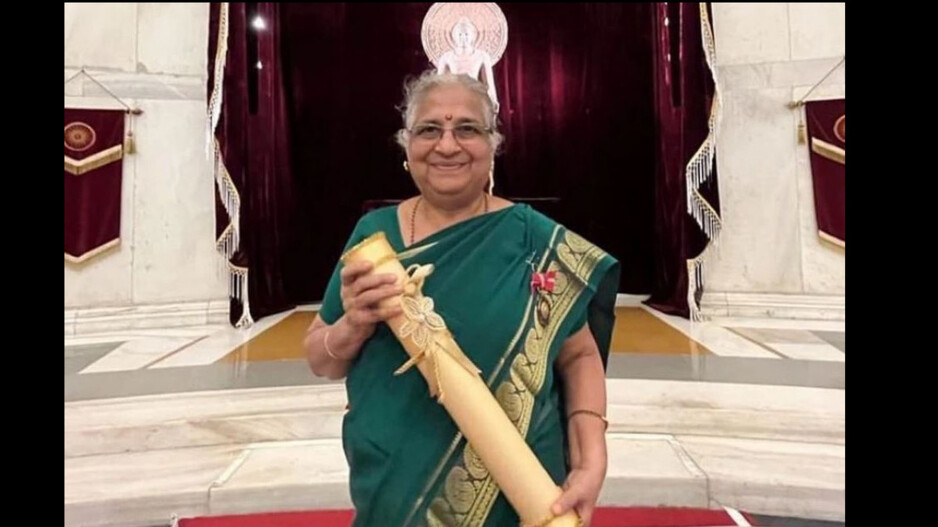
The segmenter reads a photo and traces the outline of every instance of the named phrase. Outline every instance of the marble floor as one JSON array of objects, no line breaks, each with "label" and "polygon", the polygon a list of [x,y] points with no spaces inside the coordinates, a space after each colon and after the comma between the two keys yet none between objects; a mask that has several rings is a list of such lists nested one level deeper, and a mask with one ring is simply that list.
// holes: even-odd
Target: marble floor
[{"label": "marble floor", "polygon": [[[181,517],[320,508],[349,508],[347,469],[339,438],[345,396],[343,384],[315,378],[308,370],[298,342],[315,315],[315,306],[306,306],[260,320],[248,331],[217,325],[127,331],[65,337],[65,525],[132,527],[169,524],[173,514]],[[845,323],[766,319],[729,319],[697,324],[634,304],[619,306],[608,368],[610,466],[600,505],[725,508],[748,512],[762,525],[794,527],[833,527],[845,522]]]}]

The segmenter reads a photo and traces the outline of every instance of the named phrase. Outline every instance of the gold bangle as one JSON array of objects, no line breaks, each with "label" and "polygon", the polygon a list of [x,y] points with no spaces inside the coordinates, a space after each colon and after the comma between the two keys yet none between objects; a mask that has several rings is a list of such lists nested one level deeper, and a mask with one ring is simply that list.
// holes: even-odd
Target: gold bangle
[{"label": "gold bangle", "polygon": [[578,409],[580,410],[575,410],[569,413],[567,417],[568,421],[576,415],[581,414],[589,415],[597,418],[603,421],[606,430],[608,429],[609,423],[608,419],[600,413],[591,410],[583,409]]},{"label": "gold bangle", "polygon": [[335,360],[342,361],[346,361],[346,359],[343,359],[334,354],[330,349],[328,343],[329,330],[327,329],[324,333],[323,341],[323,345],[326,352],[328,356]]}]

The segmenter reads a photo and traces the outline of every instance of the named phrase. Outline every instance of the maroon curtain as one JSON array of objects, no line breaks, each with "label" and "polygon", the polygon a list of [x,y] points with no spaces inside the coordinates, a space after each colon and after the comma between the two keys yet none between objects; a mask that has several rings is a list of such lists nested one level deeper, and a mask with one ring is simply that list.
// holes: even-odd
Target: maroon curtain
[{"label": "maroon curtain", "polygon": [[[398,110],[405,75],[417,75],[430,66],[421,46],[420,27],[430,3],[232,4],[223,128],[229,139],[224,156],[241,195],[241,248],[234,261],[250,269],[250,305],[255,318],[303,302],[319,301],[345,240],[367,203],[404,198],[414,193],[414,186],[402,168],[403,155],[392,137],[401,124]],[[658,178],[676,176],[672,169],[662,175],[658,155],[683,156],[693,140],[689,136],[678,150],[655,148],[663,141],[657,115],[657,3],[502,3],[509,26],[509,44],[504,57],[495,67],[506,150],[496,161],[496,192],[508,198],[526,200],[610,252],[622,262],[620,292],[652,294],[656,308],[685,305],[687,300],[674,293],[686,286],[686,256],[693,252],[694,220],[687,215],[685,187],[676,179],[664,187]],[[251,10],[270,14],[262,31],[248,29]],[[213,4],[213,34],[217,25],[217,4]],[[262,70],[251,68],[257,59],[262,61]],[[703,89],[689,81],[686,90]],[[685,120],[697,117],[688,111]]]},{"label": "maroon curtain", "polygon": [[[707,140],[714,93],[714,85],[702,42],[701,6],[709,10],[709,4],[672,2],[655,4],[652,30],[654,35],[654,76],[656,129],[655,186],[655,270],[651,296],[646,304],[666,313],[689,317],[702,293],[700,261],[696,261],[708,244],[709,238],[703,227],[714,234],[719,230],[719,208],[715,158],[708,156],[713,150],[700,150]],[[696,158],[696,162],[695,181],[688,181],[688,165]],[[689,207],[696,208],[696,218],[689,214]],[[689,287],[695,298],[688,299]],[[699,287],[690,287],[694,279]],[[712,172],[706,177],[708,167]]]},{"label": "maroon curtain", "polygon": [[[247,298],[250,303],[250,315],[255,319],[293,307],[286,280],[290,270],[291,248],[295,241],[293,182],[290,160],[290,137],[282,70],[280,27],[280,5],[276,3],[230,3],[227,16],[228,34],[225,62],[221,115],[215,132],[227,172],[237,192],[239,248],[229,260],[236,268],[246,270],[248,278]],[[211,98],[217,47],[220,3],[211,3],[209,65],[209,93]],[[221,239],[231,227],[233,211],[225,209],[220,193],[216,193],[216,236]],[[242,318],[243,302],[233,298],[230,316],[232,325]],[[264,29],[253,28],[252,23],[257,16],[264,21]]]},{"label": "maroon curtain", "polygon": [[[502,3],[509,26],[509,46],[494,70],[502,108],[500,120],[507,139],[503,154],[496,160],[496,192],[512,199],[524,199],[615,255],[623,264],[621,292],[650,293],[653,269],[654,203],[654,117],[651,42],[651,4]],[[285,4],[283,8],[284,63],[292,100],[290,116],[296,146],[293,157],[304,242],[297,245],[295,256],[301,267],[294,290],[308,301],[319,300],[337,256],[366,202],[404,198],[414,193],[414,186],[401,166],[403,156],[392,135],[401,125],[396,105],[402,100],[402,78],[420,73],[430,66],[421,46],[420,27],[430,3],[364,4]]]}]

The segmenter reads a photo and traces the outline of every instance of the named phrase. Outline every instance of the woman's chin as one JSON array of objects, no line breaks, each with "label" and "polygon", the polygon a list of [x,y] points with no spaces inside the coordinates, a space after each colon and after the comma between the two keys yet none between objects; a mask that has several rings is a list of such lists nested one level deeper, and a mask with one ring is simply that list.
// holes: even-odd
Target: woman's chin
[{"label": "woman's chin", "polygon": [[460,194],[466,192],[471,185],[472,181],[471,175],[464,173],[437,173],[429,176],[428,181],[429,185],[436,193],[448,195]]}]

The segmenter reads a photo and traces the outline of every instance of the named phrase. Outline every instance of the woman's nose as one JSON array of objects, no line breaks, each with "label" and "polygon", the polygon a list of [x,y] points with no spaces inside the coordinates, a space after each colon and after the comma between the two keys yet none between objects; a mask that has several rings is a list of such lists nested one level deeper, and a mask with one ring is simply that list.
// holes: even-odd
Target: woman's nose
[{"label": "woman's nose", "polygon": [[444,130],[442,136],[435,146],[435,149],[442,154],[452,154],[461,150],[461,147],[455,138],[454,131],[452,130]]}]

